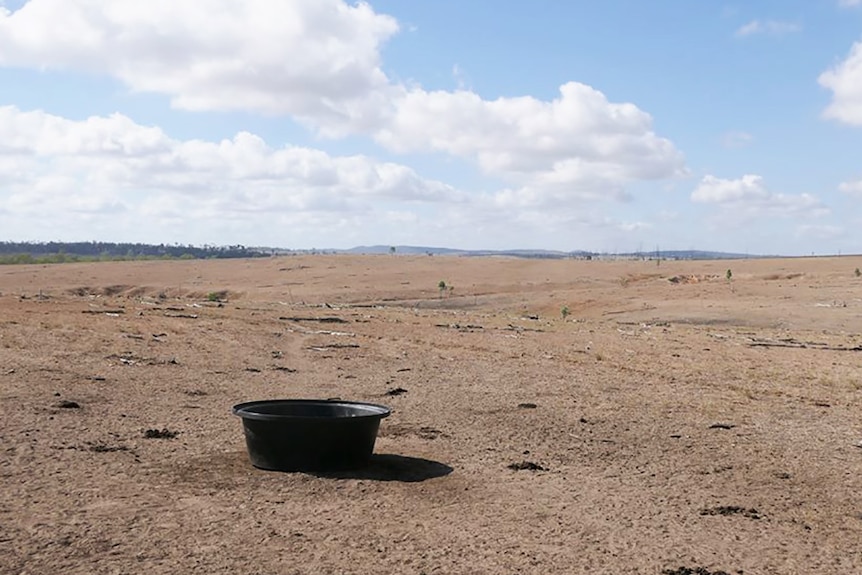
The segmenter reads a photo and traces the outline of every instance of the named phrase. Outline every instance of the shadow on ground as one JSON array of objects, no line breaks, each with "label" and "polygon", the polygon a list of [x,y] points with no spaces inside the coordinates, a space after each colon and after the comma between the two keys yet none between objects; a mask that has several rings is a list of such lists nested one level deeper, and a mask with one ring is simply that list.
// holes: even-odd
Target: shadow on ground
[{"label": "shadow on ground", "polygon": [[316,472],[311,475],[323,478],[348,479],[360,479],[380,481],[419,482],[447,475],[453,471],[452,467],[436,461],[413,457],[391,454],[374,454],[369,464],[361,469],[345,471],[327,472]]}]

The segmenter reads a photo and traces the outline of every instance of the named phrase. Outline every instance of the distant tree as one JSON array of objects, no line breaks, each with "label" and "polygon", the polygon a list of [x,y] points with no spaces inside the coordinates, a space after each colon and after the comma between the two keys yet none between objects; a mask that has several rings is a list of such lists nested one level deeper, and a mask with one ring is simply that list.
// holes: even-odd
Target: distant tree
[{"label": "distant tree", "polygon": [[12,255],[27,254],[33,258],[50,257],[50,263],[60,263],[66,261],[79,261],[82,257],[87,261],[121,259],[179,258],[186,254],[193,258],[236,258],[261,257],[268,255],[266,251],[250,248],[240,245],[221,247],[206,245],[202,247],[158,244],[154,245],[134,243],[86,242],[64,242],[30,243],[0,242],[0,255]]}]

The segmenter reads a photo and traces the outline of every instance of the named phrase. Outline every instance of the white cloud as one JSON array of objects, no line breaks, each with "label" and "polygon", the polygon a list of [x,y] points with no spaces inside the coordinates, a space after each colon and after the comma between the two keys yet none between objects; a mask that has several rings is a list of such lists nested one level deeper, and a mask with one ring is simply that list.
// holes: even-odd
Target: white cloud
[{"label": "white cloud", "polygon": [[821,85],[833,92],[833,100],[824,112],[824,117],[855,125],[862,125],[862,41],[855,43],[846,59],[834,67],[821,74],[818,80]]},{"label": "white cloud", "polygon": [[0,12],[0,65],[88,71],[117,77],[133,90],[168,95],[175,107],[190,110],[216,110],[249,109],[271,114],[288,114],[326,133],[341,134],[376,125],[387,110],[387,91],[393,89],[380,67],[380,46],[399,29],[395,19],[375,13],[367,3],[349,5],[340,0],[299,0],[276,2],[265,0],[214,0],[205,3],[168,0],[31,0],[16,12]]},{"label": "white cloud", "polygon": [[39,111],[23,112],[13,106],[1,106],[0,111],[0,133],[2,137],[0,148],[4,155],[23,155],[44,156],[73,154],[94,155],[145,156],[165,152],[168,140],[159,128],[139,126],[125,116],[116,114],[106,117],[92,117],[80,122],[74,122]]},{"label": "white cloud", "polygon": [[[405,201],[447,210],[445,216],[470,227],[474,216],[463,210],[487,209],[506,223],[529,220],[541,229],[550,214],[561,222],[583,222],[584,201],[631,198],[627,186],[636,181],[671,179],[687,174],[683,156],[670,141],[654,133],[650,115],[631,103],[611,103],[600,91],[574,82],[563,85],[557,98],[547,101],[528,96],[488,100],[469,90],[431,91],[394,82],[382,71],[381,46],[400,29],[398,22],[363,3],[348,4],[343,0],[214,0],[207,2],[108,0],[30,0],[16,11],[0,10],[0,66],[85,72],[116,78],[133,91],[168,96],[175,108],[194,111],[235,110],[290,117],[326,138],[365,134],[394,153],[442,153],[472,162],[498,187],[472,199],[440,182],[428,180],[402,165],[376,162],[364,156],[332,157],[321,151],[292,147],[273,149],[258,137],[244,132],[225,142],[175,141],[158,128],[139,125],[126,116],[116,115],[75,122],[40,112],[0,109],[0,153],[16,154],[13,165],[0,164],[0,182],[13,196],[16,213],[36,214],[47,197],[53,210],[92,214],[134,212],[173,226],[213,218],[239,227],[251,211],[316,232],[343,230],[361,220],[366,227],[390,221],[413,221],[417,214]],[[469,83],[458,65],[452,71],[457,82]],[[390,219],[367,220],[368,214],[386,212]]]},{"label": "white cloud", "polygon": [[862,198],[862,179],[857,181],[853,181],[841,183],[838,190],[852,196]]},{"label": "white cloud", "polygon": [[749,174],[734,180],[724,179],[709,175],[705,176],[691,195],[691,201],[698,203],[718,205],[723,211],[722,220],[741,223],[762,217],[821,217],[829,214],[829,210],[820,200],[809,194],[791,195],[773,192],[767,189],[761,176]]},{"label": "white cloud", "polygon": [[758,34],[764,34],[777,36],[797,32],[801,30],[801,26],[795,23],[771,20],[762,21],[760,20],[754,20],[743,25],[736,31],[736,35],[742,37]]},{"label": "white cloud", "polygon": [[463,203],[464,195],[443,183],[423,178],[404,165],[376,161],[365,156],[334,157],[318,150],[296,147],[272,148],[257,136],[243,131],[228,141],[174,140],[157,128],[142,126],[119,114],[76,122],[39,111],[23,112],[12,106],[0,107],[0,139],[5,145],[0,160],[0,178],[6,211],[22,221],[37,219],[57,221],[70,214],[106,219],[125,214],[126,221],[154,225],[160,221],[248,220],[255,215],[274,216],[310,221],[328,219],[330,223],[359,216],[376,211],[378,205],[397,205],[403,215],[418,206]]},{"label": "white cloud", "polygon": [[[31,0],[18,11],[0,16],[0,65],[90,71],[118,78],[133,90],[168,95],[176,107],[191,110],[243,110],[294,117],[322,135],[335,137],[353,133],[369,134],[391,150],[441,152],[475,161],[486,174],[503,179],[522,201],[574,198],[626,197],[622,188],[632,180],[669,178],[684,172],[683,158],[671,142],[653,133],[650,116],[631,103],[610,103],[601,92],[576,82],[562,85],[560,98],[548,102],[529,97],[486,100],[471,91],[431,92],[394,83],[381,71],[381,45],[400,28],[393,18],[375,13],[368,4],[347,5],[343,0],[293,0],[285,3],[262,0],[214,0],[208,3],[167,0]],[[459,84],[464,81],[464,71],[457,64],[452,71]]]},{"label": "white cloud", "polygon": [[770,194],[764,187],[762,177],[748,174],[737,180],[728,180],[709,175],[705,176],[699,185],[692,194],[691,199],[696,202],[707,203],[726,203],[750,200],[761,200],[769,198]]},{"label": "white cloud", "polygon": [[610,103],[601,92],[583,84],[569,83],[560,87],[560,97],[550,102],[529,97],[505,98],[489,101],[472,92],[429,92],[419,89],[408,92],[396,105],[397,113],[388,126],[377,134],[376,139],[389,149],[399,152],[431,151],[443,152],[474,161],[484,173],[501,178],[516,186],[499,194],[498,201],[508,204],[536,204],[582,198],[625,197],[622,187],[629,181],[671,178],[685,173],[683,157],[670,141],[653,133],[651,116],[631,104]]},{"label": "white cloud", "polygon": [[839,6],[844,7],[853,7],[862,5],[862,0],[839,0]]},{"label": "white cloud", "polygon": [[0,227],[9,238],[30,239],[136,241],[178,241],[184,243],[235,243],[298,247],[347,247],[368,241],[369,230],[383,242],[494,248],[566,246],[581,248],[616,241],[595,239],[642,232],[649,223],[620,221],[589,210],[561,192],[556,205],[514,194],[508,203],[498,193],[470,196],[441,182],[424,178],[406,166],[362,156],[332,156],[319,150],[290,146],[275,148],[256,135],[245,132],[221,141],[176,140],[159,128],[139,124],[121,114],[75,121],[40,111],[23,111],[11,106],[0,106],[0,206]]}]

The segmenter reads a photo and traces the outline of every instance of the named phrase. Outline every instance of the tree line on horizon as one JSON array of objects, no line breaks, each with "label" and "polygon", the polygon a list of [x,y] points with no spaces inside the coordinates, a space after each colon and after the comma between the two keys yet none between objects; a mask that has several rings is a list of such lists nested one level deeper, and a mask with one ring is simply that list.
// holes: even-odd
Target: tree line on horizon
[{"label": "tree line on horizon", "polygon": [[217,259],[266,257],[270,256],[271,252],[256,248],[249,248],[243,245],[215,246],[206,245],[200,246],[173,244],[157,244],[101,242],[20,242],[2,241],[0,245],[0,263],[58,263],[74,261],[83,261],[151,259]]}]

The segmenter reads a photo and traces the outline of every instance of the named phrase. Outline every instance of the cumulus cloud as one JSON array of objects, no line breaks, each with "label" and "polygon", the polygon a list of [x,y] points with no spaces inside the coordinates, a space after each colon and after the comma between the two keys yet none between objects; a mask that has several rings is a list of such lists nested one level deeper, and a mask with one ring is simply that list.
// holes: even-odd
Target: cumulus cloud
[{"label": "cumulus cloud", "polygon": [[470,91],[445,92],[416,89],[408,92],[396,103],[396,113],[389,125],[376,134],[377,142],[397,152],[429,151],[446,153],[473,160],[484,173],[500,177],[517,186],[500,193],[498,200],[505,203],[534,203],[563,198],[623,197],[622,187],[629,181],[671,178],[685,174],[683,157],[670,141],[655,135],[650,115],[629,103],[611,103],[601,92],[585,85],[572,82],[561,86],[559,97],[552,101],[542,101],[531,97],[503,98],[489,101]]},{"label": "cumulus cloud", "polygon": [[691,199],[696,202],[707,203],[726,203],[749,200],[760,200],[768,198],[770,194],[764,187],[762,177],[750,174],[736,180],[723,179],[710,175],[705,176],[699,185],[692,194]]},{"label": "cumulus cloud", "polygon": [[[611,103],[600,91],[578,83],[564,84],[557,100],[543,101],[530,97],[485,99],[470,90],[434,91],[393,83],[381,69],[381,47],[400,27],[392,17],[376,13],[368,4],[347,5],[343,0],[293,0],[285,3],[262,0],[216,0],[208,3],[159,0],[143,3],[132,0],[30,0],[19,11],[0,13],[0,65],[87,71],[116,77],[133,90],[167,95],[175,107],[190,110],[243,110],[293,117],[321,135],[335,137],[353,133],[367,134],[392,151],[440,152],[474,161],[483,172],[504,181],[509,190],[499,197],[502,202],[529,203],[609,197],[625,199],[624,185],[634,180],[670,178],[685,172],[683,158],[670,141],[653,133],[651,117],[631,103]],[[452,73],[461,81],[464,72],[456,65]]]},{"label": "cumulus cloud", "polygon": [[745,24],[736,30],[736,35],[742,37],[760,34],[764,34],[776,36],[797,32],[801,30],[801,25],[789,22],[770,20],[763,21],[759,20],[754,20]]},{"label": "cumulus cloud", "polygon": [[824,117],[855,125],[862,125],[862,41],[854,44],[847,58],[834,67],[821,74],[818,80],[821,85],[833,92],[832,101],[824,112]]},{"label": "cumulus cloud", "polygon": [[820,217],[829,214],[829,209],[817,198],[809,194],[789,195],[770,191],[765,185],[762,176],[747,174],[738,179],[724,179],[709,175],[705,176],[691,195],[691,200],[697,203],[717,205],[724,210],[724,219],[743,222],[760,217]]},{"label": "cumulus cloud", "polygon": [[387,107],[387,91],[393,89],[380,66],[380,46],[399,29],[395,19],[376,13],[367,3],[349,5],[340,0],[296,0],[284,3],[264,0],[214,0],[205,3],[168,0],[31,0],[17,11],[0,11],[0,65],[46,69],[79,70],[109,75],[119,79],[133,90],[168,95],[175,107],[190,110],[253,110],[266,113],[291,115],[325,133],[339,134],[362,130],[379,122]]},{"label": "cumulus cloud", "polygon": [[[469,197],[444,183],[426,179],[401,164],[376,162],[365,156],[334,157],[318,150],[295,147],[273,149],[259,137],[245,132],[225,141],[174,140],[157,127],[141,126],[124,115],[100,116],[77,122],[43,113],[0,108],[0,180],[17,214],[36,214],[48,200],[52,209],[92,215],[133,213],[178,226],[213,218],[231,227],[249,221],[248,214],[318,233],[322,230],[345,230],[360,222],[369,225],[417,221],[410,202],[436,207],[438,217],[474,231],[478,210],[497,216],[503,228],[517,222],[557,231],[604,223],[599,215],[583,220],[586,200],[631,200],[629,185],[637,181],[671,179],[688,174],[683,157],[671,141],[654,133],[651,116],[632,103],[610,102],[602,92],[577,82],[562,85],[558,97],[547,101],[528,96],[487,99],[472,91],[461,67],[452,68],[459,90],[433,91],[393,81],[383,71],[381,49],[399,29],[399,22],[364,3],[349,4],[342,0],[215,0],[208,2],[109,0],[30,0],[17,10],[0,9],[0,66],[83,72],[115,78],[132,91],[165,95],[176,109],[195,112],[237,110],[292,118],[322,137],[366,136],[393,153],[435,153],[465,159],[489,177],[491,189]],[[547,225],[549,218],[559,222],[558,229]]]},{"label": "cumulus cloud", "polygon": [[10,106],[0,107],[0,179],[6,212],[24,220],[36,218],[54,219],[61,214],[78,214],[111,219],[121,213],[155,222],[161,219],[193,220],[245,218],[251,213],[312,221],[326,218],[331,222],[374,211],[378,204],[399,206],[403,216],[416,206],[442,203],[457,204],[463,201],[463,194],[441,182],[425,179],[406,166],[361,156],[333,157],[319,150],[297,147],[272,148],[261,137],[245,132],[220,142],[172,139],[159,128],[142,126],[119,114],[73,121],[39,111],[26,112]]}]

